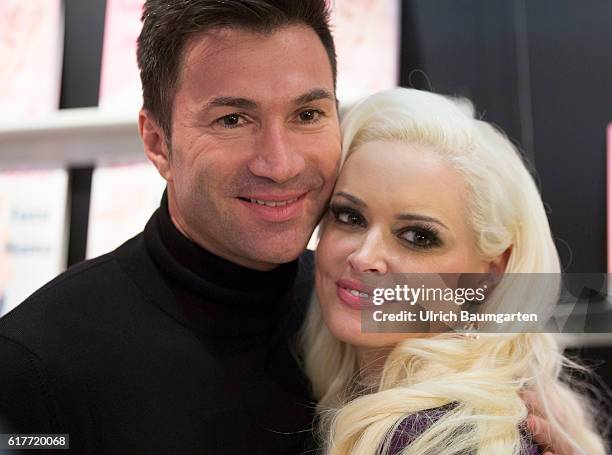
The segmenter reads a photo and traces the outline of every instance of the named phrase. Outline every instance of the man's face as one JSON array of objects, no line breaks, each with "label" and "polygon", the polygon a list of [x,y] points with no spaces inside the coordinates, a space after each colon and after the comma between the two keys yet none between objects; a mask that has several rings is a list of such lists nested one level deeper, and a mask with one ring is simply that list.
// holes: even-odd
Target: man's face
[{"label": "man's face", "polygon": [[288,26],[268,35],[254,33],[241,29],[221,29],[196,36],[187,43],[173,107],[172,126],[172,148],[165,177],[168,182],[169,210],[174,222],[183,233],[206,249],[233,262],[263,271],[294,259],[303,251],[331,193],[340,156],[340,135],[331,68],[326,51],[313,29],[302,26]]}]

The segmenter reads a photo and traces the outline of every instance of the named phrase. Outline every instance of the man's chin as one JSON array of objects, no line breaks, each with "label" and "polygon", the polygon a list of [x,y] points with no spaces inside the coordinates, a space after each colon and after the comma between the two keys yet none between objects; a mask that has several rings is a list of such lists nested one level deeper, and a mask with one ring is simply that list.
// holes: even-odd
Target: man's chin
[{"label": "man's chin", "polygon": [[[225,237],[224,242],[227,248],[236,254],[252,262],[257,262],[261,264],[278,265],[294,261],[304,252],[312,234],[314,220],[305,217],[293,223],[266,223],[262,224],[246,222],[242,220],[233,224],[234,229],[228,226],[225,232],[233,235]],[[223,234],[219,233],[218,238]],[[308,227],[312,226],[312,230]]]},{"label": "man's chin", "polygon": [[305,248],[293,249],[289,250],[289,249],[263,251],[252,259],[265,263],[279,265],[291,262],[295,260],[302,254],[305,249]]},{"label": "man's chin", "polygon": [[302,239],[298,240],[290,241],[286,239],[279,238],[278,240],[273,240],[269,242],[262,242],[249,249],[249,255],[252,260],[264,263],[280,265],[285,263],[292,262],[300,256],[306,248],[307,240]]}]

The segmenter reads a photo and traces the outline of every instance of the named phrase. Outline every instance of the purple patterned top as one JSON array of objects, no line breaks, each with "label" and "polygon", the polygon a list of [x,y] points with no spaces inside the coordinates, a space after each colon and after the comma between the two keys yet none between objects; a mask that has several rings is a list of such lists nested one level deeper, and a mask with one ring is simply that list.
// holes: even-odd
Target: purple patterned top
[{"label": "purple patterned top", "polygon": [[[401,451],[413,442],[421,434],[431,426],[449,410],[449,406],[444,406],[418,412],[409,416],[402,421],[393,435],[389,448],[388,455],[399,455]],[[539,447],[533,443],[529,435],[524,433],[523,442],[522,455],[540,455]]]}]

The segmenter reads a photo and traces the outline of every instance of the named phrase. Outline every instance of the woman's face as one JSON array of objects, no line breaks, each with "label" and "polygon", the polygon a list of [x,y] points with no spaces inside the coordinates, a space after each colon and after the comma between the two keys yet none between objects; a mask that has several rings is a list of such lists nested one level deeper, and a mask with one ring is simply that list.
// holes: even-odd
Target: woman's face
[{"label": "woman's face", "polygon": [[333,194],[316,255],[316,289],[325,322],[334,336],[343,341],[359,347],[380,347],[393,345],[401,340],[419,334],[393,333],[361,333],[361,312],[346,287],[352,282],[363,282],[363,277],[369,274],[404,273],[486,273],[491,263],[479,255],[467,215],[467,187],[461,176],[425,146],[395,142],[375,141],[364,144],[354,151],[344,164]]}]

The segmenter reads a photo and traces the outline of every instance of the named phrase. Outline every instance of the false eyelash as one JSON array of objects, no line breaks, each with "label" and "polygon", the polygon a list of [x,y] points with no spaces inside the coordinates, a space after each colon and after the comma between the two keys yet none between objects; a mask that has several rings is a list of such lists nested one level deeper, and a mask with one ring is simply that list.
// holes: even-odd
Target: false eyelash
[{"label": "false eyelash", "polygon": [[[358,211],[347,206],[334,204],[332,203],[330,206],[330,210],[334,217],[335,221],[343,225],[350,226],[361,226],[365,225],[365,220],[362,214]],[[339,219],[340,215],[345,213],[356,216],[364,220],[359,224],[355,224],[347,222],[344,222]]]},{"label": "false eyelash", "polygon": [[439,230],[434,226],[430,224],[425,223],[420,225],[414,226],[410,226],[402,229],[396,234],[399,236],[405,233],[410,231],[414,231],[418,234],[424,234],[431,239],[431,244],[427,245],[419,245],[402,238],[400,239],[404,242],[408,244],[413,248],[424,249],[422,250],[429,249],[440,246],[442,243],[439,236]]}]

